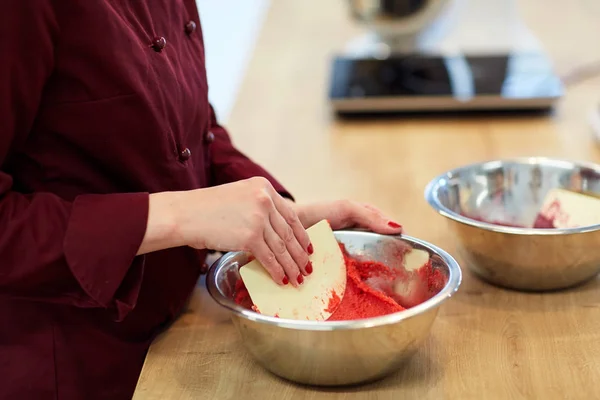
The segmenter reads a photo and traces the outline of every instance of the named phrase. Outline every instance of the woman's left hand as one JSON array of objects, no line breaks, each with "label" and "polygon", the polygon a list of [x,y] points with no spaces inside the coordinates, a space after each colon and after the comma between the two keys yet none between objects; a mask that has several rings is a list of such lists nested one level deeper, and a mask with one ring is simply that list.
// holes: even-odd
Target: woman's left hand
[{"label": "woman's left hand", "polygon": [[398,234],[402,233],[402,226],[388,217],[380,210],[373,206],[348,200],[338,200],[338,201],[304,204],[292,204],[303,226],[307,228],[324,219],[328,220],[333,230],[351,228],[360,228],[382,234]]}]

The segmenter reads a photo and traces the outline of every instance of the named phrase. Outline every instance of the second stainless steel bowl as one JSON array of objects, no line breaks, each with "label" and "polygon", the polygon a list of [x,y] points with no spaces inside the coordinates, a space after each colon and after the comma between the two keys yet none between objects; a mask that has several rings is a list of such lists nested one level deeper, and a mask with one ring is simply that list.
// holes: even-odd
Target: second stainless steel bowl
[{"label": "second stainless steel bowl", "polygon": [[588,163],[535,157],[509,160],[490,161],[466,166],[449,171],[432,180],[426,189],[425,196],[430,205],[448,221],[451,235],[455,237],[459,254],[471,270],[485,280],[494,284],[515,289],[536,291],[566,288],[590,279],[600,271],[600,225],[565,229],[535,229],[516,226],[531,226],[549,190],[553,188],[562,188],[596,195],[600,194],[600,166]]}]

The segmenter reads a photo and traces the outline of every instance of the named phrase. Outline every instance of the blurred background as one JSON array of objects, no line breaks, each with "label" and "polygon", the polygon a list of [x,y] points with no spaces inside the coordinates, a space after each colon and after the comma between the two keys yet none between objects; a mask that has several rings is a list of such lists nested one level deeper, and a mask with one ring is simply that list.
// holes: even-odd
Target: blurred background
[{"label": "blurred background", "polygon": [[[600,20],[600,0],[572,0],[574,2],[521,0],[338,0],[340,13],[360,27],[356,34],[347,38],[347,45],[338,51],[359,57],[372,56],[381,51],[374,33],[388,30],[402,38],[392,51],[408,52],[413,51],[449,54],[460,53],[475,54],[479,52],[502,54],[512,51],[549,54],[549,63],[563,83],[567,86],[592,78],[600,73],[600,50],[596,50],[597,25]],[[221,120],[226,122],[235,103],[236,97],[269,9],[274,6],[282,8],[286,0],[246,0],[242,2],[197,0],[204,31],[207,53],[207,69],[210,86],[210,98]],[[375,8],[387,5],[389,13],[382,19]],[[291,25],[296,18],[291,12],[284,16]],[[328,58],[309,60],[309,62],[328,63]],[[417,16],[418,12],[429,8],[428,15]],[[319,8],[314,8],[315,18],[319,18]],[[561,39],[561,32],[568,32],[568,37]],[[335,19],[331,27],[335,30]],[[596,107],[590,104],[590,111]],[[581,48],[590,48],[587,52]]]},{"label": "blurred background", "polygon": [[210,87],[210,100],[221,121],[225,121],[229,115],[244,74],[246,66],[270,4],[272,0],[245,0],[241,1],[229,0],[196,0],[200,14],[207,53],[206,62],[207,73]]}]

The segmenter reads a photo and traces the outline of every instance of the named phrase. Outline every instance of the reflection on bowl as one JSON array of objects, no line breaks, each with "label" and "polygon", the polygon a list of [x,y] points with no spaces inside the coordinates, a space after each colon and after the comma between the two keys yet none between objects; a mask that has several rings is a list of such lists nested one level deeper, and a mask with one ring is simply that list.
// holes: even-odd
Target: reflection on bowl
[{"label": "reflection on bowl", "polygon": [[431,181],[425,191],[426,200],[440,214],[446,218],[460,254],[474,273],[491,283],[520,290],[551,290],[569,287],[590,279],[600,271],[600,225],[563,229],[531,229],[548,191],[554,188],[561,188],[593,195],[600,196],[600,166],[588,163],[542,158],[523,158],[510,160],[498,160],[469,165],[446,172]]},{"label": "reflection on bowl", "polygon": [[399,245],[425,250],[429,253],[433,268],[437,269],[447,276],[447,283],[438,293],[428,300],[407,310],[379,317],[350,321],[327,321],[323,322],[290,320],[264,316],[240,306],[233,300],[236,284],[239,279],[239,267],[248,261],[247,253],[229,253],[213,264],[207,277],[207,286],[210,294],[218,303],[231,311],[233,322],[240,334],[244,345],[249,352],[264,368],[281,377],[303,384],[330,386],[364,383],[384,377],[395,371],[414,354],[426,339],[440,307],[459,287],[461,280],[460,267],[450,255],[441,249],[420,240],[408,237],[393,237],[358,231],[339,231],[334,233],[338,241],[343,244],[350,255],[383,263],[389,265],[393,263]]}]

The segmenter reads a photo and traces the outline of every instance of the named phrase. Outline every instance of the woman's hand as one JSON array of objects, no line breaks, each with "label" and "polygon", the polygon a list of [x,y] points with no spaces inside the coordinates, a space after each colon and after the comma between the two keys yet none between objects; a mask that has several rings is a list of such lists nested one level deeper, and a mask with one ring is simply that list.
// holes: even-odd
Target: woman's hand
[{"label": "woman's hand", "polygon": [[388,217],[380,210],[370,205],[347,200],[337,200],[339,201],[315,203],[303,205],[292,205],[304,227],[307,228],[324,219],[328,220],[333,229],[360,228],[383,234],[398,234],[402,233],[402,226]]},{"label": "woman's hand", "polygon": [[400,234],[403,227],[391,220],[375,207],[347,200],[299,205],[283,198],[276,192],[268,180],[261,178],[253,178],[214,187],[182,192],[164,192],[150,195],[150,206],[147,230],[138,255],[171,247],[190,246],[199,249],[210,249],[220,251],[246,251],[252,253],[277,283],[297,285],[303,283],[303,277],[313,272],[308,257],[312,252],[312,245],[305,229],[326,218],[334,229],[358,227],[384,234]]},{"label": "woman's hand", "polygon": [[[237,182],[214,187],[182,192],[162,193],[151,196],[149,226],[148,231],[152,229],[152,217],[168,209],[174,223],[170,235],[177,237],[176,243],[200,249],[210,249],[220,251],[249,251],[261,263],[277,283],[297,285],[303,282],[303,276],[313,271],[308,258],[313,249],[307,233],[291,204],[277,193],[268,180],[261,178],[252,178]],[[155,222],[154,226],[162,225]]]}]

